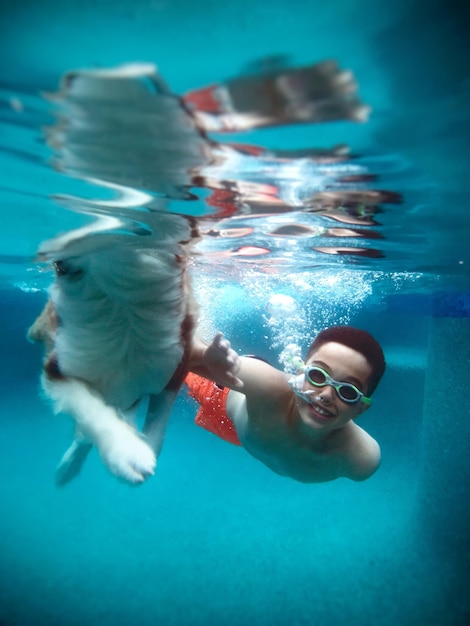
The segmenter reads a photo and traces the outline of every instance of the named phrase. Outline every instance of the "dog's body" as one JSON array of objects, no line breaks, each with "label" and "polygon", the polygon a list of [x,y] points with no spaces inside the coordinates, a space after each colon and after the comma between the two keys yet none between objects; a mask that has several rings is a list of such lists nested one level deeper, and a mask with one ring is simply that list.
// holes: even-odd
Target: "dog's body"
[{"label": "dog's body", "polygon": [[[46,354],[42,383],[46,395],[52,400],[55,411],[70,414],[76,423],[76,437],[72,447],[65,454],[57,470],[57,484],[65,484],[77,474],[90,448],[95,444],[103,461],[113,474],[132,483],[142,482],[153,473],[174,399],[185,376],[196,310],[186,272],[188,246],[195,236],[194,224],[184,217],[169,214],[160,216],[160,227],[167,235],[144,246],[145,238],[128,236],[90,247],[89,237],[67,235],[55,240],[41,252],[54,262],[56,277],[51,289],[49,303],[29,331],[30,339],[44,341]],[[138,403],[148,395],[149,401],[142,437],[131,423]]]}]

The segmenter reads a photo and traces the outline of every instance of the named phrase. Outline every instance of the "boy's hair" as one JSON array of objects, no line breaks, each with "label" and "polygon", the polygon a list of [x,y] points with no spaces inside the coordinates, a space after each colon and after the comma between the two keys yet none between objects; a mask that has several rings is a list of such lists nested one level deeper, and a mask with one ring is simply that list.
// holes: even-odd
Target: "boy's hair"
[{"label": "boy's hair", "polygon": [[385,370],[386,365],[383,351],[378,342],[366,331],[350,326],[332,326],[320,332],[309,347],[305,360],[307,362],[316,351],[325,343],[334,342],[344,345],[362,354],[372,368],[372,372],[369,379],[367,392],[370,396],[377,386]]}]

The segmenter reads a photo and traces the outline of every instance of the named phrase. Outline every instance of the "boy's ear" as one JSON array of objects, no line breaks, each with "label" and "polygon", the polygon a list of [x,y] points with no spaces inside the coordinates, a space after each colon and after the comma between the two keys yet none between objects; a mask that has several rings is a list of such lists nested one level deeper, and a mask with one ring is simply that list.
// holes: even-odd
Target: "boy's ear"
[{"label": "boy's ear", "polygon": [[353,419],[356,419],[362,414],[369,409],[371,405],[366,404],[362,402],[360,402],[360,406],[359,406],[357,414]]}]

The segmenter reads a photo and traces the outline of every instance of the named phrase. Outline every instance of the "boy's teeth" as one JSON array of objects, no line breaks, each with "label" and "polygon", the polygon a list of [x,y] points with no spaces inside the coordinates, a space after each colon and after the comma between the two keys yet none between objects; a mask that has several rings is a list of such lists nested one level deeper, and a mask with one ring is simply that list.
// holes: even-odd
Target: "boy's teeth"
[{"label": "boy's teeth", "polygon": [[325,410],[319,406],[318,405],[314,405],[313,408],[320,414],[326,417],[331,417],[331,413],[330,412]]}]

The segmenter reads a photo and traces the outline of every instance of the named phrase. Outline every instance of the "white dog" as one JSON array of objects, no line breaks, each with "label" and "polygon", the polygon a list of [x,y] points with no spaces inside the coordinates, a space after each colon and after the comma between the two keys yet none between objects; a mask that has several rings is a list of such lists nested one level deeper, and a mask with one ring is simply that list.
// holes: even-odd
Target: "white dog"
[{"label": "white dog", "polygon": [[[43,245],[39,257],[53,262],[56,277],[50,291],[50,301],[29,332],[29,339],[43,341],[47,347],[41,386],[52,402],[55,411],[69,414],[76,423],[76,438],[57,468],[56,479],[59,486],[69,482],[78,472],[91,447],[96,446],[104,463],[114,475],[131,483],[140,483],[153,474],[173,403],[187,371],[187,363],[196,313],[187,273],[188,248],[197,235],[194,220],[178,215],[160,213],[154,220],[158,227],[157,239],[99,232],[99,226],[72,231]],[[134,428],[133,419],[138,403],[148,395],[149,401],[142,435]]]}]

